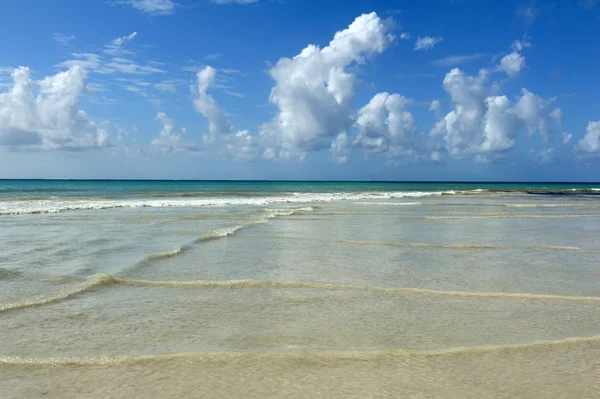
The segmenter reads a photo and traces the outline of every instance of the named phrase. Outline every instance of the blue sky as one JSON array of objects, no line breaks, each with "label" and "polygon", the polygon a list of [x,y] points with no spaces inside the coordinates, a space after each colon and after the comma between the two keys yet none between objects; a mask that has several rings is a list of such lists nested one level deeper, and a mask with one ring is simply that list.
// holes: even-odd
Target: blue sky
[{"label": "blue sky", "polygon": [[432,1],[338,1],[202,0],[127,0],[90,1],[60,0],[4,0],[0,6],[0,148],[0,177],[85,178],[458,180],[599,180],[600,138],[600,41],[600,2],[592,0],[536,1],[442,0]]}]

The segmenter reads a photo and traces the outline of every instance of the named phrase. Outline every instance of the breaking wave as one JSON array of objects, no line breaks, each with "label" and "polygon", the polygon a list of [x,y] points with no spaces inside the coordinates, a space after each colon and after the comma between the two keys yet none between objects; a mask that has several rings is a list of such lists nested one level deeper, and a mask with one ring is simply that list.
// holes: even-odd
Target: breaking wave
[{"label": "breaking wave", "polygon": [[0,201],[0,215],[49,214],[67,211],[88,210],[99,210],[123,208],[161,208],[210,207],[237,205],[244,205],[267,206],[272,204],[333,202],[342,201],[373,200],[384,200],[409,197],[413,198],[433,196],[441,196],[443,192],[364,192],[360,193],[294,193],[284,196],[270,196],[207,198],[197,199],[182,198],[174,199],[141,199],[119,200],[69,200],[61,199],[25,201]]}]

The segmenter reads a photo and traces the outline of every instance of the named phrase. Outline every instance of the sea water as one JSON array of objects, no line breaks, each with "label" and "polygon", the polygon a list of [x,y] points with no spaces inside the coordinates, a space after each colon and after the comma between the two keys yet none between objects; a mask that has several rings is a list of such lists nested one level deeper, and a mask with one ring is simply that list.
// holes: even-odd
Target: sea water
[{"label": "sea water", "polygon": [[0,398],[40,397],[323,397],[594,398],[600,391],[600,185],[556,184],[288,182],[71,181],[0,180]]}]

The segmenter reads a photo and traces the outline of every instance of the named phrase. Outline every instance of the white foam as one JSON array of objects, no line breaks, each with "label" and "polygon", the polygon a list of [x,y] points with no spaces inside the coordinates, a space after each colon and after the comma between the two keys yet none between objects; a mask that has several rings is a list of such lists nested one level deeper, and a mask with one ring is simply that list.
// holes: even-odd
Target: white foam
[{"label": "white foam", "polygon": [[275,197],[246,197],[242,198],[230,197],[204,199],[200,198],[144,199],[102,200],[67,200],[63,199],[39,200],[0,201],[0,215],[47,214],[78,210],[97,210],[121,208],[141,208],[196,207],[242,205],[249,205],[266,206],[272,204],[295,203],[308,203],[371,200],[385,200],[408,197],[413,198],[433,196],[441,196],[443,192],[361,192],[359,193],[295,193],[290,195]]},{"label": "white foam", "polygon": [[421,205],[424,203],[420,202],[355,202],[355,204],[364,205],[368,205],[387,206],[414,206]]}]

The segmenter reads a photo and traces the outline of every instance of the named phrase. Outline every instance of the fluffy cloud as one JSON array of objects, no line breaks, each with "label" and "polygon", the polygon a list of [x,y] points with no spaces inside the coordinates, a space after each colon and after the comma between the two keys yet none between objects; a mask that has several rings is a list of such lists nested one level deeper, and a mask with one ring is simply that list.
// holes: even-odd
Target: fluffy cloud
[{"label": "fluffy cloud", "polygon": [[380,53],[385,50],[394,37],[387,32],[386,24],[374,13],[360,15],[347,29],[337,32],[328,46],[321,48],[316,45],[310,45],[293,58],[281,58],[269,73],[276,83],[270,94],[270,102],[277,107],[278,113],[272,121],[264,124],[260,127],[261,136],[266,144],[265,156],[282,158],[303,157],[309,151],[330,147],[331,138],[351,127],[352,121],[355,75],[345,70],[351,64],[364,62],[365,58]]},{"label": "fluffy cloud", "polygon": [[588,123],[585,136],[579,140],[576,146],[576,151],[583,155],[596,154],[600,154],[600,121],[594,121]]},{"label": "fluffy cloud", "polygon": [[226,135],[231,133],[231,126],[224,116],[219,106],[212,96],[208,93],[208,89],[216,86],[216,71],[212,66],[208,66],[197,72],[197,96],[194,101],[194,105],[197,111],[207,119],[209,124],[209,131],[203,138],[204,143],[212,143],[220,135]]},{"label": "fluffy cloud", "polygon": [[402,32],[399,37],[403,40],[409,40],[411,38],[411,34],[408,32]]},{"label": "fluffy cloud", "polygon": [[443,41],[443,37],[432,37],[428,36],[424,37],[419,36],[416,41],[415,44],[414,50],[418,51],[419,50],[429,50],[433,49],[434,46],[440,42]]},{"label": "fluffy cloud", "polygon": [[334,160],[338,163],[342,164],[347,162],[349,158],[349,135],[345,132],[341,132],[343,133],[338,134],[334,140],[332,140],[330,148]]},{"label": "fluffy cloud", "polygon": [[45,78],[40,81],[34,81],[28,68],[22,67],[13,71],[13,87],[7,92],[0,94],[0,145],[15,148],[80,150],[105,147],[109,145],[109,137],[106,129],[91,120],[84,111],[79,109],[80,99],[86,88],[85,83],[86,71],[77,65],[68,70]]},{"label": "fluffy cloud", "polygon": [[176,133],[174,123],[164,112],[159,112],[156,116],[163,124],[163,128],[160,132],[158,137],[152,140],[150,144],[153,149],[160,152],[165,153],[192,152],[196,152],[200,151],[199,145],[191,141],[185,140],[182,136],[186,131],[185,127],[180,129],[181,134]]},{"label": "fluffy cloud", "polygon": [[415,153],[418,140],[416,129],[416,123],[412,114],[404,109],[409,100],[397,94],[389,94],[384,92],[376,94],[369,103],[359,110],[355,124],[358,131],[354,144],[371,153],[385,153],[390,156],[402,156]]},{"label": "fluffy cloud", "polygon": [[525,127],[531,134],[538,131],[546,142],[551,131],[551,122],[561,110],[548,111],[548,107],[554,99],[544,99],[524,89],[516,104],[512,105],[509,99],[505,95],[495,96],[487,83],[488,73],[484,70],[477,76],[471,76],[467,75],[459,69],[455,68],[448,72],[443,83],[444,88],[452,98],[454,109],[436,124],[430,135],[435,138],[441,137],[444,149],[453,157],[458,158],[470,157],[484,159],[484,154],[491,155],[509,150],[514,146],[517,132]]},{"label": "fluffy cloud", "polygon": [[498,65],[498,70],[505,72],[508,76],[512,77],[518,74],[525,66],[525,58],[516,51],[504,56],[501,60],[500,65]]}]

